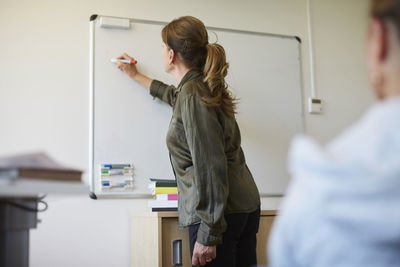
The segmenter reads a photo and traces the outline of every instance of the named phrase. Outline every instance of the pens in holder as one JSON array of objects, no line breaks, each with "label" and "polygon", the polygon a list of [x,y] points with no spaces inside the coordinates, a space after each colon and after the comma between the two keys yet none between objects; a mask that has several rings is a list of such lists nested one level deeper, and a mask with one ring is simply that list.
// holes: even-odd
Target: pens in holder
[{"label": "pens in holder", "polygon": [[131,64],[137,64],[137,60],[131,59],[132,60],[128,59],[111,59],[110,61],[113,63],[122,62],[120,63]]}]

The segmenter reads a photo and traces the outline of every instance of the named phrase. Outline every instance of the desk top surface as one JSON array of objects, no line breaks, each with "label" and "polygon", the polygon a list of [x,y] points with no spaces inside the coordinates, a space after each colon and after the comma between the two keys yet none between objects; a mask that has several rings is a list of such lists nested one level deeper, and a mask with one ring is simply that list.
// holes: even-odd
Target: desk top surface
[{"label": "desk top surface", "polygon": [[[136,212],[132,214],[133,216],[138,217],[150,217],[167,218],[171,218],[178,217],[178,212],[152,212],[148,211],[150,212]],[[277,210],[261,210],[260,216],[273,216],[277,215]]]},{"label": "desk top surface", "polygon": [[42,180],[32,179],[25,179],[19,178],[14,180],[0,181],[0,197],[34,197],[41,194],[53,193],[60,194],[75,194],[88,193],[88,186],[83,183],[79,182],[66,182]]}]

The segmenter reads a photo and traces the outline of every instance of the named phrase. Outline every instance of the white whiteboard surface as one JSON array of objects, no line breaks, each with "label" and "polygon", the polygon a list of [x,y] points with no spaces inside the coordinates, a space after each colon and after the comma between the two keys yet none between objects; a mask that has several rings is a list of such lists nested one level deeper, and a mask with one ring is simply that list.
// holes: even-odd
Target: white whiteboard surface
[{"label": "white whiteboard surface", "polygon": [[[147,188],[150,177],[168,179],[174,179],[165,139],[172,112],[171,107],[151,97],[147,91],[118,69],[110,60],[125,52],[138,60],[138,69],[144,74],[169,84],[177,84],[169,75],[164,72],[161,60],[161,31],[165,23],[130,19],[130,29],[101,28],[99,22],[99,15],[90,22],[91,32],[90,57],[90,107],[89,174],[91,182],[91,194],[96,197],[105,196],[130,196],[147,195],[151,192]],[[242,145],[248,165],[262,195],[278,195],[283,193],[289,181],[286,165],[287,152],[293,135],[304,132],[304,124],[302,104],[300,41],[295,37],[213,28],[208,28],[210,43],[216,40],[225,48],[230,66],[227,81],[233,94],[240,99],[237,118],[242,137]],[[130,192],[109,193],[100,191],[100,166],[104,163],[133,163],[135,167],[134,190]]]}]

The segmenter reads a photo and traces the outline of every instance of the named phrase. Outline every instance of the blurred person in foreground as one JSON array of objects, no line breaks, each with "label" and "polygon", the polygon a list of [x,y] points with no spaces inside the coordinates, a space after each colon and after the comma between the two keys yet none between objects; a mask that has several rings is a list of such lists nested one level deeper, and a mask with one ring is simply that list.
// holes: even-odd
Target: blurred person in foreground
[{"label": "blurred person in foreground", "polygon": [[360,266],[365,267],[400,266],[400,0],[372,0],[367,43],[367,71],[370,82],[379,101],[370,108],[359,121],[325,147],[320,146],[308,137],[297,137],[293,142],[289,155],[289,168],[293,178],[289,187],[278,218],[273,228],[269,243],[269,251],[270,267],[289,267],[304,266],[311,267]]}]

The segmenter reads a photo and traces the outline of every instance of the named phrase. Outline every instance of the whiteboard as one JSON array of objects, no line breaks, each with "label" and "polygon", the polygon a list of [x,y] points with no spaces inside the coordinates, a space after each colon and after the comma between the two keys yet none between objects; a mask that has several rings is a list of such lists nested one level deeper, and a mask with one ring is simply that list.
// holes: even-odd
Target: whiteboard
[{"label": "whiteboard", "polygon": [[[110,60],[125,52],[138,60],[138,69],[144,74],[169,84],[178,85],[163,69],[161,58],[161,30],[166,23],[133,19],[129,19],[130,29],[100,28],[100,18],[106,16],[92,16],[90,24],[90,98],[89,171],[91,197],[123,197],[149,195],[148,183],[150,178],[174,179],[166,143],[166,134],[173,111],[170,106],[150,96],[149,92],[118,69]],[[304,132],[304,120],[302,102],[300,40],[296,37],[208,27],[210,43],[217,40],[225,49],[230,67],[228,72],[227,81],[230,89],[239,100],[237,119],[241,132],[243,149],[248,166],[253,175],[262,196],[283,194],[289,180],[286,165],[286,159],[290,141],[293,135]],[[133,191],[105,192],[100,189],[100,165],[104,163],[134,163],[135,169]]]}]

